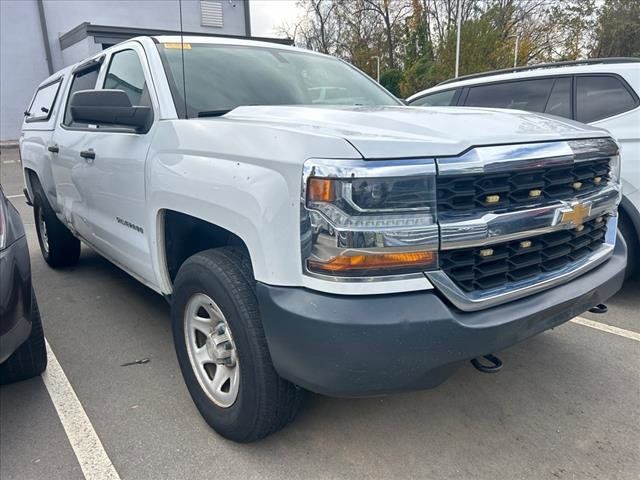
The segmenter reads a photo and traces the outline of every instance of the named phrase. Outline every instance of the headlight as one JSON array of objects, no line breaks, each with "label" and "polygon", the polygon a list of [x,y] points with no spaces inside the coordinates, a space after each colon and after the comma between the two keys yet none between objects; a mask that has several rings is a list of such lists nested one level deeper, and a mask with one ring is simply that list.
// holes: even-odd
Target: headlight
[{"label": "headlight", "polygon": [[306,163],[302,189],[301,223],[302,260],[304,273],[343,277],[369,277],[419,272],[437,268],[438,229],[436,224],[435,167],[433,160],[360,161],[340,160],[311,160]]}]

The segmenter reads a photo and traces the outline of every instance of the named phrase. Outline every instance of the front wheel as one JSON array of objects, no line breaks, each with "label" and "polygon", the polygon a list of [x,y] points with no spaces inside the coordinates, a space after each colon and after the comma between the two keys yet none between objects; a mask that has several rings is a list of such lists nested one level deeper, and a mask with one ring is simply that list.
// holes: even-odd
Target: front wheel
[{"label": "front wheel", "polygon": [[209,425],[226,438],[242,443],[258,440],[282,428],[294,418],[302,403],[304,394],[302,390],[278,376],[272,364],[260,318],[254,288],[255,283],[249,259],[242,249],[234,247],[225,247],[201,252],[187,259],[181,267],[175,280],[171,314],[174,339],[178,359],[186,385],[198,410]]}]

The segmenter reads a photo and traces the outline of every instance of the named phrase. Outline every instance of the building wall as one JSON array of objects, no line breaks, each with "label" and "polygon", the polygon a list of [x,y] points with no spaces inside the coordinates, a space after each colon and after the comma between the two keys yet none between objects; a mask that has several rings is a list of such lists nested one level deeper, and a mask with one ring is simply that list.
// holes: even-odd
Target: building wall
[{"label": "building wall", "polygon": [[[180,30],[180,0],[44,0],[44,8],[47,21],[54,71],[66,66],[63,60],[58,37],[82,23],[87,22],[98,25],[176,30]],[[244,12],[244,0],[222,0],[224,24],[222,28],[201,26],[200,7],[200,0],[182,0],[183,30],[188,31],[241,35],[245,35]]]},{"label": "building wall", "polygon": [[38,84],[44,79],[49,76],[40,25],[36,0],[0,0],[0,141],[16,140],[19,136],[24,113]]},{"label": "building wall", "polygon": [[[38,84],[49,75],[39,17],[37,0],[0,0],[0,91],[1,95],[0,112],[0,141],[14,140],[19,137],[22,120],[22,115]],[[61,51],[59,36],[86,22],[98,25],[176,30],[180,30],[180,0],[42,0],[46,20],[53,67],[54,72],[96,52],[102,47],[94,43],[93,38],[89,37]],[[219,0],[223,8],[223,28],[201,26],[200,0],[182,0],[183,27],[185,31],[240,35],[245,35],[245,0]]]}]

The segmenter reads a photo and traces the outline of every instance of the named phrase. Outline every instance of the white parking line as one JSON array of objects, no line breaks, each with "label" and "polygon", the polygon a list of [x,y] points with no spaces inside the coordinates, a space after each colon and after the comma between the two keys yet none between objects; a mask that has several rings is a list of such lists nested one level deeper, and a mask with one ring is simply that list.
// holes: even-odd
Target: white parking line
[{"label": "white parking line", "polygon": [[5,197],[9,199],[16,198],[24,197],[24,194],[19,194],[17,195],[9,195]]},{"label": "white parking line", "polygon": [[14,160],[7,160],[3,161],[3,164],[7,164],[18,163]]},{"label": "white parking line", "polygon": [[106,452],[73,389],[52,350],[50,346],[46,341],[48,360],[47,370],[43,373],[42,378],[51,398],[69,440],[83,472],[85,479],[90,480],[119,480],[120,478]]},{"label": "white parking line", "polygon": [[613,326],[584,318],[580,317],[576,317],[571,320],[571,322],[585,326],[602,331],[627,338],[640,342],[640,333],[635,332]]}]

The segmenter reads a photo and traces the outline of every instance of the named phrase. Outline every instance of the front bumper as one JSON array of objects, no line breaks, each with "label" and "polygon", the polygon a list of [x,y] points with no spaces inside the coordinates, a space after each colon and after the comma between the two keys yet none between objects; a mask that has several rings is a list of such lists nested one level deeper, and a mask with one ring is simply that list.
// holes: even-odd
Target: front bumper
[{"label": "front bumper", "polygon": [[612,257],[600,266],[565,284],[509,303],[475,312],[462,312],[449,304],[434,291],[356,297],[326,294],[299,288],[269,286],[259,282],[257,292],[265,332],[274,366],[281,376],[311,391],[332,396],[363,396],[434,387],[447,379],[461,362],[502,349],[565,322],[595,305],[604,302],[619,290],[623,282],[626,262],[626,246],[619,234]]}]

